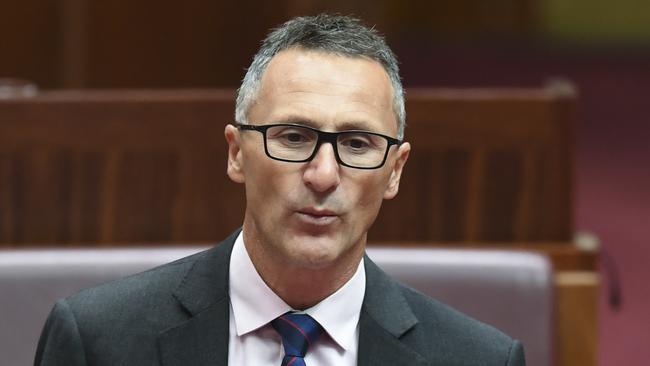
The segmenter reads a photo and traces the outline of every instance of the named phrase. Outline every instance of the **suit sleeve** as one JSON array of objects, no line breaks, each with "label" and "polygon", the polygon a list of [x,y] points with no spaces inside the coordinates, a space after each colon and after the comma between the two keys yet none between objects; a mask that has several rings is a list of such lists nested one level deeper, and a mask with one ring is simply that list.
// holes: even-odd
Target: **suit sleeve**
[{"label": "suit sleeve", "polygon": [[520,341],[514,340],[512,346],[511,345],[508,361],[506,365],[509,366],[524,366],[526,365],[523,347]]},{"label": "suit sleeve", "polygon": [[59,300],[55,305],[50,314],[45,324],[39,340],[34,363],[35,366],[83,366],[87,365],[84,349],[76,320],[72,311],[65,300]]}]

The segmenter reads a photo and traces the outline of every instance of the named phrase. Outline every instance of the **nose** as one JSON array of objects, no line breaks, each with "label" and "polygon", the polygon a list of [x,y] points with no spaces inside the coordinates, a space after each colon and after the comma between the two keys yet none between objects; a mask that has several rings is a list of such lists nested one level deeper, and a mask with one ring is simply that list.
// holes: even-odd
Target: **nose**
[{"label": "nose", "polygon": [[340,184],[340,178],[339,171],[340,167],[336,159],[334,149],[331,143],[322,143],[319,147],[313,159],[307,163],[307,167],[303,175],[303,179],[306,184],[315,191],[323,193],[334,189]]}]

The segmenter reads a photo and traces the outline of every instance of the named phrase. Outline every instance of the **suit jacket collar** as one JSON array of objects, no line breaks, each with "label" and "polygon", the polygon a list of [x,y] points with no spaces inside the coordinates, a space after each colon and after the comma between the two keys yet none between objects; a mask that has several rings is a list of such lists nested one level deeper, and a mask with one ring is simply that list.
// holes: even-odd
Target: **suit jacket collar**
[{"label": "suit jacket collar", "polygon": [[366,278],[367,283],[363,306],[361,310],[358,357],[358,366],[382,366],[406,364],[413,365],[425,365],[426,359],[402,341],[403,336],[418,323],[417,319],[405,298],[399,285],[366,256],[365,258]]},{"label": "suit jacket collar", "polygon": [[[165,331],[159,336],[159,349],[162,366],[194,365],[199,366],[227,366],[229,335],[229,299],[228,290],[230,257],[235,240],[240,230],[238,230],[214,248],[210,249],[197,259],[173,295],[189,316],[188,320]],[[409,364],[417,365],[425,363],[424,357],[402,342],[401,338],[418,323],[398,284],[386,274],[366,256],[365,265],[367,286],[360,318],[360,334],[358,354],[358,366],[383,366],[403,364],[408,360]]]},{"label": "suit jacket collar", "polygon": [[240,231],[239,229],[215,247],[207,251],[197,259],[173,295],[180,305],[190,316],[188,320],[163,332],[159,337],[160,357],[162,365],[169,366],[193,365],[198,366],[226,366],[228,361],[229,325],[229,297],[228,290],[230,257],[235,240]]}]

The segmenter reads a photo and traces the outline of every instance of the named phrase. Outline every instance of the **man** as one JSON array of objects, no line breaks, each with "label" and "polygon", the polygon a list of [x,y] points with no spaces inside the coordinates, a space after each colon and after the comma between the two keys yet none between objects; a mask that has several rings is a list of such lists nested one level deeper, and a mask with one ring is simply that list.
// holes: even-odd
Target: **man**
[{"label": "man", "polygon": [[395,197],[411,145],[403,141],[405,115],[403,93],[395,57],[380,36],[350,17],[324,15],[293,19],[269,34],[248,70],[237,97],[236,124],[225,127],[225,137],[229,145],[227,173],[233,181],[246,185],[246,210],[242,228],[213,249],[137,275],[79,293],[57,303],[46,324],[36,355],[36,365],[397,365],[524,365],[522,345],[505,335],[393,281],[364,255],[367,233],[384,200]]}]

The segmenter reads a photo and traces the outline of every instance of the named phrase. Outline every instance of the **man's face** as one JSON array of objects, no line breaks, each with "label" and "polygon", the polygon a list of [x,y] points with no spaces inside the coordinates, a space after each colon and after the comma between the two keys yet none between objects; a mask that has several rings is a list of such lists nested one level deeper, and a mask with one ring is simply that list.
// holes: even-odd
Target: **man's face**
[{"label": "man's face", "polygon": [[[408,143],[391,147],[386,163],[383,167],[371,171],[340,166],[337,162],[331,144],[323,143],[312,161],[301,163],[280,162],[269,158],[264,152],[263,135],[255,131],[239,131],[229,125],[225,132],[229,145],[229,161],[228,174],[234,181],[245,183],[247,205],[244,223],[244,232],[248,251],[260,251],[262,255],[288,265],[314,269],[324,268],[351,259],[357,262],[364,250],[367,231],[375,219],[383,199],[390,199],[397,194],[400,175],[410,149]],[[397,125],[392,105],[392,88],[387,74],[379,63],[361,58],[355,58],[299,49],[290,49],[281,52],[272,59],[263,76],[258,96],[248,115],[249,123],[255,125],[282,123],[304,124],[324,131],[367,130],[394,137],[397,135]]]}]

